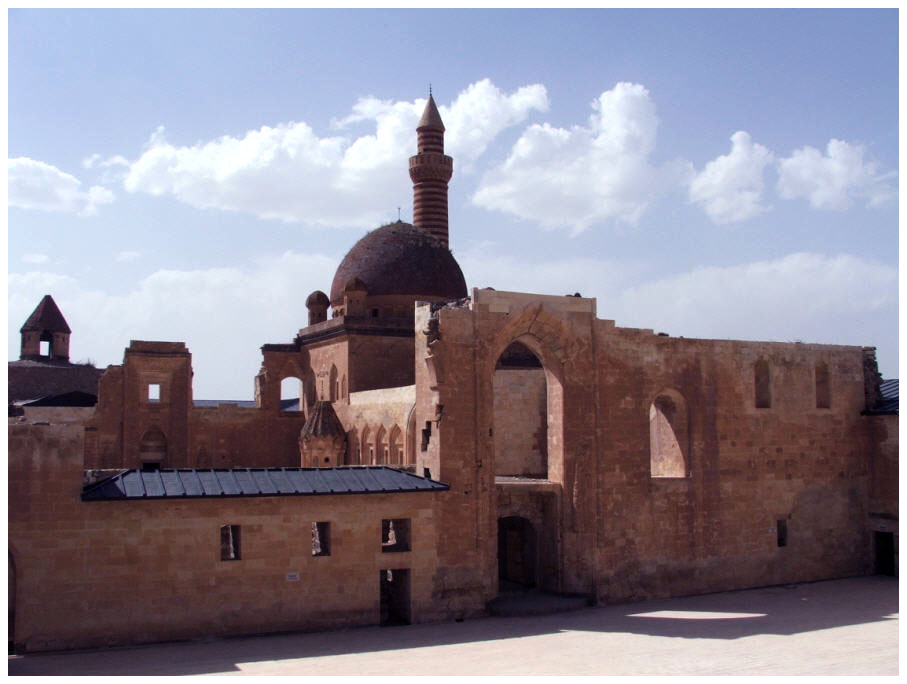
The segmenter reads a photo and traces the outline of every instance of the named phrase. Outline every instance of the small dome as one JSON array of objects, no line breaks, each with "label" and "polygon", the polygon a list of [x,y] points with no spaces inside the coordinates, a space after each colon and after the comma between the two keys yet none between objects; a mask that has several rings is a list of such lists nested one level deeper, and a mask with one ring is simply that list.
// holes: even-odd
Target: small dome
[{"label": "small dome", "polygon": [[369,232],[353,246],[338,267],[332,284],[330,299],[333,305],[342,305],[344,288],[355,277],[368,284],[369,296],[390,295],[408,295],[430,299],[459,299],[467,296],[466,284],[461,270],[449,249],[438,239],[408,223],[397,221]]},{"label": "small dome", "polygon": [[330,306],[330,302],[326,294],[320,290],[316,290],[309,295],[305,303],[307,308],[318,307],[328,308]]}]

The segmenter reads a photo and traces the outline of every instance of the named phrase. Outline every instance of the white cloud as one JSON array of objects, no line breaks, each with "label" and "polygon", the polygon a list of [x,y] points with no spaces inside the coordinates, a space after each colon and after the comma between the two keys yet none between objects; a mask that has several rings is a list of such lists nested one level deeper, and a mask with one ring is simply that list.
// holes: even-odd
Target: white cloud
[{"label": "white cloud", "polygon": [[98,206],[114,202],[115,196],[111,191],[99,185],[92,186],[86,191],[81,189],[82,183],[76,178],[51,165],[25,157],[8,159],[9,204],[20,208],[73,213],[83,216],[96,215]]},{"label": "white cloud", "polygon": [[485,208],[504,211],[525,219],[534,220],[549,228],[568,227],[579,233],[594,224],[612,220],[634,225],[656,194],[659,185],[667,187],[678,181],[674,176],[679,170],[668,166],[658,169],[650,164],[649,157],[654,150],[658,121],[649,93],[641,84],[619,83],[592,103],[595,112],[590,118],[587,126],[575,126],[568,130],[545,124],[530,125],[516,143],[508,159],[502,164],[486,173],[472,201]]},{"label": "white cloud", "polygon": [[118,253],[115,257],[115,261],[120,262],[129,262],[137,260],[141,256],[140,252],[132,250],[125,250]]},{"label": "white cloud", "polygon": [[45,271],[8,274],[8,344],[13,354],[19,347],[19,328],[45,294],[51,293],[73,331],[71,342],[71,358],[75,361],[91,358],[99,367],[122,363],[123,351],[132,339],[185,341],[193,355],[195,397],[203,399],[252,399],[255,376],[262,362],[259,349],[264,342],[291,342],[299,329],[307,325],[306,294],[316,289],[328,290],[338,261],[316,254],[287,253],[256,261],[247,268],[220,268],[186,271],[160,270],[139,281],[133,290],[115,294],[83,286],[77,279]]},{"label": "white cloud", "polygon": [[36,253],[27,253],[22,256],[21,259],[22,262],[32,264],[42,264],[48,262],[48,256],[44,254]]},{"label": "white cloud", "polygon": [[[358,122],[374,123],[374,132],[351,139],[342,135],[321,137],[305,122],[284,123],[247,132],[242,138],[228,136],[192,146],[175,146],[167,142],[162,127],[152,135],[143,154],[130,167],[123,183],[128,192],[144,192],[156,195],[170,195],[192,206],[248,212],[263,218],[305,222],[326,226],[370,226],[385,218],[389,207],[411,197],[411,185],[407,173],[407,158],[415,152],[414,131],[426,101],[391,102],[369,97],[358,100],[350,115],[334,123],[334,129],[341,133]],[[527,86],[508,96],[486,79],[470,86],[448,107],[440,107],[447,129],[446,144],[465,165],[476,159],[500,131],[523,120],[531,110],[548,107],[543,86]]]},{"label": "white cloud", "polygon": [[618,326],[649,328],[676,336],[729,339],[791,341],[878,346],[882,372],[896,378],[898,347],[898,276],[896,267],[846,254],[835,256],[811,253],[795,253],[775,259],[722,267],[703,267],[653,280],[649,269],[643,264],[594,258],[576,258],[529,264],[511,256],[497,256],[495,249],[482,249],[460,255],[460,261],[470,286],[561,295],[578,291],[585,296],[598,298],[598,318],[614,319]]},{"label": "white cloud", "polygon": [[897,175],[893,172],[881,173],[876,162],[864,161],[865,150],[862,146],[835,139],[830,139],[824,156],[818,149],[808,146],[795,150],[791,156],[780,160],[778,187],[780,195],[785,199],[807,198],[813,208],[842,210],[850,207],[855,198],[864,198],[869,206],[878,206],[897,196],[897,192],[889,182]]},{"label": "white cloud", "polygon": [[771,163],[773,156],[769,150],[761,145],[753,143],[749,134],[739,130],[731,137],[732,151],[707,163],[704,169],[693,178],[689,191],[690,200],[701,205],[715,223],[723,224],[747,220],[767,210],[766,206],[760,204],[764,185],[763,178],[764,168]]}]

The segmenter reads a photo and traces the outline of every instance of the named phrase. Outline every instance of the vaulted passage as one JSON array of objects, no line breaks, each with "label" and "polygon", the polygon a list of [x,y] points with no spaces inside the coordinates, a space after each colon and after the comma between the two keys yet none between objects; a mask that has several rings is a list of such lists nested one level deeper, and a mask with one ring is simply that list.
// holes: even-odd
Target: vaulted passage
[{"label": "vaulted passage", "polygon": [[537,545],[536,532],[531,522],[525,518],[517,516],[509,516],[498,519],[498,548],[499,590],[503,592],[508,590],[530,588],[537,586]]}]

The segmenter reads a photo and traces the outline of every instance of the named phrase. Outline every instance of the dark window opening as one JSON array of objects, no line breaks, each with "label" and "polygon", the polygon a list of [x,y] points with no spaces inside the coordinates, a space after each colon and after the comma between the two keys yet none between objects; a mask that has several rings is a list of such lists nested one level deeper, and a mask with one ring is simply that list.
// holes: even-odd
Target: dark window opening
[{"label": "dark window opening", "polygon": [[754,371],[755,393],[755,408],[771,408],[772,399],[771,394],[770,368],[767,360],[760,360],[755,364]]},{"label": "dark window opening", "polygon": [[240,539],[240,525],[223,525],[220,530],[221,546],[221,561],[241,560]]},{"label": "dark window opening", "polygon": [[327,522],[312,522],[312,556],[330,556],[330,524]]},{"label": "dark window opening", "polygon": [[781,519],[777,521],[776,529],[777,533],[777,547],[786,547],[788,542],[788,533],[787,520]]},{"label": "dark window opening", "polygon": [[375,308],[371,310],[371,316],[375,318],[377,318],[379,315],[379,309]]},{"label": "dark window opening", "polygon": [[421,451],[425,452],[428,448],[430,440],[431,432],[431,421],[425,421],[425,428],[421,432],[422,436],[421,443]]},{"label": "dark window opening", "polygon": [[408,519],[396,519],[390,520],[386,519],[382,521],[382,552],[386,553],[411,551],[411,521]]},{"label": "dark window opening", "polygon": [[158,462],[143,462],[141,468],[142,472],[155,472],[161,470],[161,464]]},{"label": "dark window opening", "polygon": [[895,557],[894,534],[891,532],[874,532],[875,554],[875,570],[876,574],[895,576]]}]

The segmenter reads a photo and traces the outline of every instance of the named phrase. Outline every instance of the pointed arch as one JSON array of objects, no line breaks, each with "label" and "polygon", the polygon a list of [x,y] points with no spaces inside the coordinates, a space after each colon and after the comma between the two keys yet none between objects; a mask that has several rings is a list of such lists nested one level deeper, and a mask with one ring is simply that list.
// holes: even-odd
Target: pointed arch
[{"label": "pointed arch", "polygon": [[372,441],[372,432],[367,424],[362,430],[360,460],[360,464],[369,465],[374,463],[374,445]]},{"label": "pointed arch", "polygon": [[329,399],[332,402],[338,401],[340,397],[340,392],[338,376],[336,365],[332,364],[329,373],[329,387],[328,391]]},{"label": "pointed arch", "polygon": [[159,467],[164,467],[167,457],[167,439],[163,431],[157,425],[151,425],[143,435],[139,447],[139,454],[141,463],[150,465],[155,464]]},{"label": "pointed arch", "polygon": [[415,465],[416,461],[416,417],[415,404],[410,409],[407,420],[405,438],[405,454],[404,463],[408,465]]},{"label": "pointed arch", "polygon": [[390,430],[388,438],[388,462],[396,465],[400,465],[404,463],[404,451],[403,434],[399,426],[395,424]]},{"label": "pointed arch", "polygon": [[653,478],[682,478],[689,476],[689,442],[688,417],[686,403],[682,395],[675,390],[665,389],[656,396],[649,406],[650,473]]},{"label": "pointed arch", "polygon": [[343,465],[357,465],[360,463],[360,459],[359,455],[361,446],[356,428],[354,427],[348,432],[347,449],[344,456]]},{"label": "pointed arch", "polygon": [[387,431],[383,425],[381,425],[376,432],[374,448],[374,464],[384,464],[388,463],[388,454]]}]

